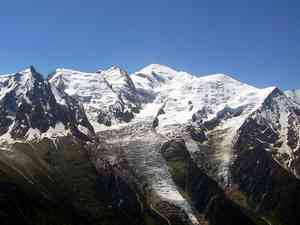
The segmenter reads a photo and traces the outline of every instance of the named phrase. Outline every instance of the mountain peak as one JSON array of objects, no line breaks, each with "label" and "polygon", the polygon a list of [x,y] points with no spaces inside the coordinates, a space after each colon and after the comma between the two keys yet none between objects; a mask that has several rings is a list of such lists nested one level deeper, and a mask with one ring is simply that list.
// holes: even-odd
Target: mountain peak
[{"label": "mountain peak", "polygon": [[226,74],[218,73],[219,74],[214,74],[202,76],[199,76],[200,79],[202,79],[215,81],[219,80],[217,81],[234,81],[242,83],[231,76]]},{"label": "mountain peak", "polygon": [[[79,104],[73,99],[67,97],[66,95],[62,94],[58,97],[63,98],[60,102],[56,99],[58,92],[50,87],[48,80],[45,81],[42,75],[36,71],[34,67],[30,65],[30,67],[0,80],[0,107],[1,111],[0,120],[0,136],[6,134],[9,139],[16,139],[23,138],[28,139],[41,137],[44,135],[51,137],[57,135],[58,133],[62,135],[69,131],[77,135],[76,132],[82,126],[92,132],[93,130],[87,121],[85,113],[81,109]],[[58,104],[62,102],[66,103],[63,106]],[[79,130],[80,134],[86,132]]]},{"label": "mountain peak", "polygon": [[217,73],[217,74],[208,75],[209,77],[219,79],[234,79],[229,75],[221,73]]},{"label": "mountain peak", "polygon": [[29,69],[31,73],[37,73],[36,70],[33,65],[30,65]]},{"label": "mountain peak", "polygon": [[30,65],[32,66],[30,66],[27,68],[21,71],[20,73],[36,73],[36,71],[34,67],[35,66]]},{"label": "mountain peak", "polygon": [[66,73],[70,74],[71,73],[81,73],[81,72],[76,70],[64,68],[58,68],[54,71],[57,73]]},{"label": "mountain peak", "polygon": [[114,65],[112,66],[108,69],[108,71],[111,70],[118,70],[122,71],[125,70],[120,67],[121,66]]},{"label": "mountain peak", "polygon": [[31,65],[30,67],[22,71],[17,73],[16,75],[22,75],[23,79],[21,80],[30,80],[35,79],[39,81],[40,81],[44,80],[43,76],[39,73],[37,72],[35,68]]},{"label": "mountain peak", "polygon": [[120,75],[119,74],[123,75],[127,75],[127,71],[124,69],[116,65],[113,65],[113,66],[106,70],[100,72],[102,72],[106,74],[112,74],[112,75],[116,74]]},{"label": "mountain peak", "polygon": [[161,75],[165,74],[169,75],[173,74],[177,74],[179,72],[167,66],[158,64],[151,64],[147,66],[140,70],[138,73],[147,74],[157,73]]}]

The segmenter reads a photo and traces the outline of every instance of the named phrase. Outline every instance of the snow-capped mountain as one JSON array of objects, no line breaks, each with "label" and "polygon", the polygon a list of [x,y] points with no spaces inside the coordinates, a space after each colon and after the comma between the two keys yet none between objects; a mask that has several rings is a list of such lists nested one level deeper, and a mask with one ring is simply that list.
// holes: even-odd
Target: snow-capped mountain
[{"label": "snow-capped mountain", "polygon": [[110,126],[119,122],[128,122],[133,118],[133,114],[139,110],[140,105],[136,95],[135,87],[127,73],[123,70],[117,67],[112,67],[112,68],[94,73],[87,73],[65,69],[57,69],[53,75],[48,78],[51,85],[73,97],[83,104],[84,107],[90,121],[96,128],[100,125]]},{"label": "snow-capped mountain", "polygon": [[86,135],[93,133],[93,129],[87,119],[82,107],[78,104],[76,100],[65,95],[61,92],[50,87],[49,83],[32,67],[30,68],[15,74],[5,75],[0,76],[0,131],[1,139],[5,140],[14,139],[32,139],[44,137],[49,137],[59,135],[65,135],[68,133],[82,133]]},{"label": "snow-capped mountain", "polygon": [[295,102],[300,105],[300,89],[296,89],[298,90],[289,90],[285,91],[285,94],[291,99]]},{"label": "snow-capped mountain", "polygon": [[[298,105],[277,88],[273,87],[261,89],[243,83],[227,75],[217,74],[205,76],[193,75],[186,72],[180,72],[166,66],[156,64],[152,64],[129,76],[127,72],[115,66],[107,70],[99,71],[95,73],[87,73],[59,68],[49,79],[52,87],[68,94],[83,104],[89,119],[96,130],[105,130],[109,126],[115,126],[121,124],[151,121],[158,132],[164,135],[170,135],[173,131],[172,126],[192,126],[201,130],[205,140],[209,143],[214,143],[215,154],[212,156],[218,165],[217,173],[221,180],[228,181],[230,177],[229,169],[235,157],[234,148],[252,145],[252,149],[259,144],[264,144],[273,154],[275,159],[285,167],[297,174],[299,173],[297,163],[298,159],[299,125]],[[266,132],[272,133],[272,138],[268,137],[256,138]],[[255,121],[255,127],[248,128],[253,121]],[[254,138],[248,137],[251,132]],[[218,133],[218,141],[214,141]],[[98,126],[102,124],[107,126]]]},{"label": "snow-capped mountain", "polygon": [[[275,87],[260,89],[244,83],[224,74],[201,76],[178,71],[163,65],[152,64],[130,75],[117,66],[91,73],[82,72],[68,69],[58,69],[45,80],[33,67],[19,73],[0,76],[0,172],[7,173],[8,181],[15,181],[18,188],[27,191],[30,182],[30,191],[29,196],[41,193],[43,202],[45,194],[68,193],[75,191],[75,195],[70,198],[63,196],[74,209],[92,218],[79,217],[83,222],[78,224],[94,224],[92,220],[112,224],[138,224],[149,225],[148,221],[158,224],[194,224],[227,225],[244,224],[254,225],[263,224],[279,224],[296,225],[299,219],[300,179],[300,108],[297,91],[283,92]],[[11,145],[8,149],[2,140],[18,140],[19,145]],[[56,181],[62,184],[62,191],[56,191]],[[49,181],[51,191],[43,186]],[[7,189],[0,181],[0,191]],[[70,223],[58,218],[59,224]],[[25,180],[24,184],[19,182],[18,176]],[[36,142],[22,143],[29,140],[37,140]],[[12,191],[3,196],[11,196]],[[54,137],[54,142],[47,140]]]},{"label": "snow-capped mountain", "polygon": [[[140,114],[141,118],[147,115],[155,116],[161,108],[165,112],[158,116],[160,122],[162,126],[180,123],[185,123],[200,119],[200,123],[218,117],[224,111],[244,111],[244,113],[250,113],[262,104],[263,101],[274,88],[258,89],[235,80],[229,76],[223,74],[219,74],[206,76],[197,76],[189,74],[185,72],[178,72],[165,66],[155,65],[151,65],[132,75],[132,79],[136,85],[139,94],[144,97],[146,92],[154,101],[146,104]],[[205,112],[202,118],[198,118],[202,112]]]},{"label": "snow-capped mountain", "polygon": [[[158,131],[161,132],[171,131],[167,127],[178,124],[191,124],[196,127],[201,128],[208,143],[213,142],[215,152],[214,157],[218,165],[218,175],[224,180],[230,179],[229,170],[235,155],[234,148],[240,148],[242,145],[253,148],[260,144],[266,145],[268,149],[274,153],[274,158],[287,168],[297,174],[299,173],[298,157],[299,149],[299,107],[277,88],[273,87],[263,89],[259,89],[248,85],[236,80],[229,76],[223,74],[219,74],[206,76],[196,76],[183,72],[178,72],[170,68],[159,65],[150,65],[131,76],[136,86],[137,91],[145,103],[137,117],[139,119],[152,118],[155,122]],[[255,122],[255,126],[248,124]]]}]

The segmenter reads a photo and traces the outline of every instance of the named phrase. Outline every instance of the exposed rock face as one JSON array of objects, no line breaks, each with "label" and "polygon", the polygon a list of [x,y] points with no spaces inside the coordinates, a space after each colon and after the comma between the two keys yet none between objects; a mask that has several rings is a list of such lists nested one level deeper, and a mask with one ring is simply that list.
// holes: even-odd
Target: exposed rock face
[{"label": "exposed rock face", "polygon": [[174,139],[165,143],[162,148],[162,153],[167,162],[174,180],[177,185],[189,196],[195,208],[202,217],[202,221],[213,225],[224,224],[232,225],[237,224],[255,224],[241,209],[227,198],[223,190],[219,187],[217,183],[203,172],[192,159],[183,139]]},{"label": "exposed rock face", "polygon": [[142,224],[143,222],[145,212],[144,207],[145,209],[143,197],[136,186],[136,180],[132,175],[126,159],[122,156],[119,148],[112,148],[108,145],[95,143],[89,146],[89,153],[98,173],[97,180],[97,191],[99,198],[108,208],[112,208],[123,220],[124,223],[135,224]]},{"label": "exposed rock face", "polygon": [[247,149],[240,151],[236,160],[232,167],[234,182],[239,185],[240,190],[246,194],[248,198],[248,204],[259,212],[266,216],[270,222],[270,224],[288,224],[295,225],[299,223],[299,216],[300,204],[299,206],[300,195],[299,191],[300,185],[300,181],[297,179],[278,164],[273,158],[271,152],[267,152],[263,146],[258,146],[251,150]]},{"label": "exposed rock face", "polygon": [[49,132],[49,136],[58,129],[62,132],[68,130],[72,133],[78,135],[89,135],[94,132],[92,127],[86,117],[85,113],[80,105],[72,98],[60,92],[60,102],[58,102],[52,91],[48,82],[43,79],[42,75],[35,71],[35,70],[32,66],[31,68],[19,73],[12,75],[0,76],[0,106],[1,110],[0,119],[0,135],[8,134],[4,138],[20,139],[27,138],[38,138],[41,134]]},{"label": "exposed rock face", "polygon": [[65,92],[69,95],[73,97],[78,101],[83,104],[84,108],[88,115],[88,117],[91,122],[96,128],[101,124],[107,126],[121,122],[128,122],[132,120],[134,116],[134,113],[138,112],[140,108],[140,102],[137,96],[135,87],[127,72],[117,67],[113,67],[108,70],[100,71],[96,73],[84,73],[82,72],[64,69],[59,69],[49,77],[49,81],[53,87]]},{"label": "exposed rock face", "polygon": [[[141,224],[143,217],[143,211],[144,203],[140,199],[139,195],[137,191],[134,187],[130,186],[130,176],[122,171],[123,169],[120,164],[111,165],[107,162],[102,162],[102,163],[98,161],[97,165],[98,165],[97,191],[100,198],[108,207],[112,207],[122,218],[126,219],[126,223],[133,224]],[[100,165],[103,168],[99,168]]]},{"label": "exposed rock face", "polygon": [[188,125],[187,130],[188,130],[190,134],[192,139],[199,142],[203,142],[208,140],[204,130],[206,128],[199,126],[201,127],[189,126]]},{"label": "exposed rock face", "polygon": [[[1,107],[5,112],[7,116],[10,115],[14,117],[15,122],[12,128],[11,133],[13,137],[24,137],[26,133],[31,126],[45,132],[51,126],[55,126],[55,121],[54,117],[58,115],[55,105],[56,103],[54,97],[50,92],[50,87],[45,84],[41,75],[39,74],[31,67],[30,69],[12,76],[4,77],[7,79],[0,79],[4,80],[2,89],[5,89],[2,91]],[[7,132],[9,127],[13,122],[12,119],[6,128],[5,126],[5,132]],[[45,110],[47,102],[49,105],[49,109],[46,114]],[[29,117],[28,121],[26,117]]]},{"label": "exposed rock face", "polygon": [[139,106],[139,100],[137,97],[135,85],[126,71],[116,66],[113,66],[113,67],[107,70],[99,72],[98,73],[103,76],[110,85],[113,90],[122,98],[125,103],[132,103],[136,106]]},{"label": "exposed rock face", "polygon": [[244,149],[255,148],[258,146],[263,146],[268,151],[272,152],[273,158],[279,162],[283,166],[298,176],[299,172],[297,167],[299,160],[299,138],[300,134],[298,129],[300,125],[299,109],[293,104],[289,100],[279,89],[275,89],[265,101],[261,108],[250,116],[241,127],[238,132],[238,138],[236,138],[235,149]]}]

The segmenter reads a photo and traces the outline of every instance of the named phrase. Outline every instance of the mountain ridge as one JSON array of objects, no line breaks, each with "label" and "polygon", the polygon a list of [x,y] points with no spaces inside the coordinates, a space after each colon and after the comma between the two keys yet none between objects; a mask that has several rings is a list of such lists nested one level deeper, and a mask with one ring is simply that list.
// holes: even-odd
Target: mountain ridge
[{"label": "mountain ridge", "polygon": [[[94,78],[101,75],[110,91],[105,95],[110,97],[107,101],[101,102],[102,96],[98,105],[95,105],[99,112],[92,120],[93,125],[98,131],[120,126],[126,126],[127,123],[134,123],[140,121],[153,121],[155,127],[158,132],[163,131],[165,126],[167,127],[173,124],[200,124],[206,124],[218,121],[219,124],[208,133],[216,130],[218,126],[222,129],[227,129],[231,130],[224,139],[224,145],[231,149],[237,139],[238,131],[252,114],[256,112],[260,115],[261,107],[272,97],[275,92],[284,97],[285,93],[276,87],[272,87],[261,89],[248,85],[237,80],[228,75],[222,74],[217,74],[202,76],[190,74],[186,72],[179,72],[169,67],[157,64],[151,64],[130,75],[123,70],[116,66],[110,68],[97,73],[88,75]],[[77,71],[65,70],[57,72],[67,79],[70,74],[74,73],[85,78],[87,74]],[[285,148],[286,150],[279,150],[288,155],[289,160],[296,156],[292,152],[297,150],[290,150],[289,145],[284,145],[281,149]],[[290,108],[298,107],[288,99],[283,97],[285,103]],[[121,94],[122,89],[131,96],[127,102]],[[281,134],[277,133],[278,138],[285,135],[290,126],[286,127]],[[54,81],[55,75],[50,78],[50,83],[59,86]],[[269,119],[269,126],[273,128],[275,122]],[[118,86],[117,90],[112,88],[116,83]],[[90,105],[89,100],[83,104]],[[110,105],[105,111],[101,109]],[[288,142],[287,138],[284,138],[284,143]],[[299,131],[294,135],[299,137]],[[88,89],[88,85],[86,85],[84,90]],[[288,124],[286,120],[281,123]],[[280,115],[287,117],[287,114]],[[76,92],[76,87],[72,91]],[[99,125],[99,120],[103,125]],[[225,155],[220,157],[229,157]],[[100,88],[99,91],[105,90]],[[281,113],[277,110],[277,114]],[[282,163],[286,166],[286,162]]]},{"label": "mountain ridge", "polygon": [[[122,218],[140,225],[145,215],[144,208],[150,211],[151,218],[160,221],[166,220],[170,224],[200,224],[221,225],[225,220],[228,225],[241,224],[254,225],[261,215],[273,220],[273,208],[279,211],[275,221],[288,221],[287,225],[296,225],[295,219],[285,219],[287,215],[295,216],[297,210],[289,212],[280,208],[295,203],[300,195],[297,191],[300,168],[300,106],[289,96],[278,88],[274,87],[260,89],[244,83],[224,74],[216,74],[208,76],[200,76],[178,71],[158,64],[152,64],[130,75],[124,70],[116,66],[90,73],[67,69],[58,69],[45,80],[33,67],[12,75],[0,76],[0,140],[10,140],[10,146],[0,141],[0,154],[6,159],[11,154],[21,154],[21,158],[16,157],[12,165],[23,168],[22,157],[37,158],[38,165],[45,165],[55,174],[67,173],[72,175],[68,182],[78,184],[82,187],[81,178],[72,172],[74,168],[77,173],[84,173],[88,162],[85,153],[96,171],[88,174],[94,178],[89,183],[88,192],[96,191],[102,199],[100,204],[105,204]],[[295,194],[295,198],[285,191],[285,185]],[[36,172],[30,171],[29,176],[24,177],[30,181]],[[240,197],[248,201],[241,204]],[[12,166],[4,162],[4,168]],[[16,142],[19,147],[15,150]]]},{"label": "mountain ridge", "polygon": [[78,125],[80,124],[87,127],[88,133],[93,133],[93,129],[89,124],[85,117],[85,114],[76,100],[67,99],[69,103],[68,107],[59,104],[53,94],[49,83],[32,67],[18,73],[0,77],[0,97],[2,124],[1,122],[2,135],[7,132],[8,132],[7,138],[11,137],[15,139],[26,137],[30,139],[37,137],[48,131],[49,135],[55,133],[55,129],[57,126],[58,133],[67,134],[69,128],[71,134],[72,133],[77,132]]}]

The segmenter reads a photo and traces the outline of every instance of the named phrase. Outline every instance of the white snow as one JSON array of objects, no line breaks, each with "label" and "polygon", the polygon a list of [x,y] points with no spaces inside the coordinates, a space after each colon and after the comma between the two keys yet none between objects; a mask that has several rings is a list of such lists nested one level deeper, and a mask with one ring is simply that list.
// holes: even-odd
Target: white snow
[{"label": "white snow", "polygon": [[[279,137],[282,144],[280,148],[279,146],[278,152],[281,154],[286,154],[289,156],[287,162],[286,160],[286,165],[282,165],[287,167],[291,166],[291,163],[295,156],[293,152],[297,150],[297,147],[293,149],[288,144],[288,129],[292,129],[297,133],[294,135],[300,136],[300,132],[299,128],[300,124],[300,120],[293,110],[295,108],[299,107],[296,102],[284,95],[279,95],[274,98],[273,102],[274,106],[272,108],[268,108],[255,115],[259,118],[261,117],[265,119],[270,127],[274,132],[278,131],[280,136]],[[289,118],[291,115],[294,119],[291,125],[289,122]],[[299,146],[299,144],[295,143]]]},{"label": "white snow", "polygon": [[[75,97],[82,103],[90,121],[96,131],[120,129],[125,127],[129,124],[115,122],[111,127],[103,126],[96,121],[99,110],[107,110],[117,102],[128,100],[120,97],[123,93],[134,94],[129,87],[132,81],[142,102],[142,108],[129,125],[138,124],[142,121],[151,123],[161,108],[165,112],[158,116],[159,124],[156,130],[162,137],[170,127],[180,124],[192,124],[192,116],[197,112],[205,108],[208,114],[203,119],[207,121],[218,117],[220,113],[229,108],[234,111],[242,109],[240,114],[228,119],[222,119],[220,124],[207,134],[218,132],[218,141],[216,145],[216,159],[220,161],[217,168],[219,177],[224,179],[224,183],[229,183],[230,175],[229,170],[233,157],[233,146],[238,130],[249,117],[258,115],[266,120],[274,130],[279,130],[280,136],[283,143],[279,150],[280,153],[288,153],[291,160],[293,150],[287,144],[288,118],[291,112],[287,109],[296,106],[292,102],[283,96],[275,100],[279,111],[276,113],[262,107],[266,99],[275,89],[274,87],[260,89],[243,83],[225,74],[216,74],[205,76],[193,75],[186,72],[177,71],[168,67],[156,64],[152,64],[129,76],[123,70],[115,66],[107,70],[102,70],[96,73],[88,73],[66,69],[57,69],[55,73],[50,80],[52,91],[57,102],[62,105],[67,105],[60,91],[63,91],[69,95]],[[156,136],[151,133],[146,136],[139,136],[139,131],[122,139],[123,142],[131,141],[135,139],[144,139],[145,145],[135,149],[127,149],[127,156],[130,163],[139,165],[142,169],[139,173],[146,176],[152,189],[159,197],[177,205],[188,214],[193,224],[199,224],[187,200],[181,195],[173,181],[166,165],[162,163],[162,156],[157,152],[158,146],[152,146],[147,143],[155,143]],[[13,75],[0,76],[0,101],[10,90],[15,90],[18,97],[30,102],[26,94],[32,87],[34,78],[30,69],[21,72],[20,80],[16,81]],[[30,128],[25,136],[26,142],[47,137],[52,138],[66,135],[70,133],[62,123],[57,123],[55,127],[50,127],[48,131],[43,133],[36,129]],[[300,90],[285,92],[295,102],[300,102]],[[198,150],[197,144],[189,139],[186,143],[188,149],[193,152]],[[77,129],[86,134],[90,133],[86,127],[79,125]],[[8,142],[12,140],[8,132],[0,138]],[[112,137],[111,142],[119,142],[119,137]],[[143,122],[137,130],[143,128]],[[112,157],[112,162],[116,159]]]},{"label": "white snow", "polygon": [[55,139],[58,137],[67,136],[65,135],[71,134],[71,132],[70,130],[65,128],[64,124],[60,122],[59,122],[54,126],[56,127],[50,127],[46,132],[42,133],[37,129],[30,128],[27,132],[25,136],[25,140],[28,141],[32,141],[41,140],[45,138],[54,139]]},{"label": "white snow", "polygon": [[16,94],[16,95],[19,99],[23,99],[29,103],[32,102],[27,98],[26,94],[33,88],[35,80],[35,78],[32,73],[31,69],[27,69],[18,73],[18,77],[17,79],[15,74],[1,75],[0,78],[0,100],[8,93],[13,90],[15,90]]},{"label": "white snow", "polygon": [[124,88],[128,81],[127,82],[128,77],[127,72],[122,69],[116,66],[113,66],[107,70],[103,70],[100,72],[98,72],[100,75],[104,77],[107,82],[111,85],[112,89],[116,92]]},{"label": "white snow", "polygon": [[300,89],[296,90],[291,90],[285,91],[285,94],[291,99],[295,102],[300,105]]},{"label": "white snow", "polygon": [[151,92],[155,97],[153,101],[144,105],[142,111],[137,115],[137,119],[143,118],[156,115],[161,106],[165,104],[164,110],[166,113],[159,116],[160,126],[189,122],[193,114],[204,107],[211,108],[211,113],[207,119],[215,118],[218,112],[228,106],[232,108],[237,108],[243,106],[249,108],[249,113],[259,106],[264,99],[274,88],[263,89],[259,89],[242,83],[226,75],[220,74],[205,76],[202,77],[189,74],[185,72],[179,72],[166,67],[155,64],[149,66],[134,74],[131,77],[138,89],[147,92]]},{"label": "white snow", "polygon": [[[266,98],[274,91],[275,87],[261,89],[245,84],[225,74],[216,74],[204,76],[190,74],[186,72],[177,71],[166,66],[156,64],[152,64],[129,76],[124,70],[114,66],[107,70],[102,70],[95,73],[88,73],[66,69],[57,69],[55,74],[50,78],[51,88],[56,100],[61,105],[67,104],[62,97],[59,89],[79,100],[83,105],[89,119],[96,131],[108,129],[118,129],[128,125],[114,120],[111,128],[97,123],[97,117],[100,110],[105,111],[118,102],[127,101],[126,97],[120,98],[123,93],[136,94],[128,87],[133,84],[137,90],[137,96],[142,102],[141,112],[136,114],[133,120],[130,124],[142,121],[152,121],[156,117],[159,110],[163,108],[164,113],[158,116],[159,123],[158,132],[171,125],[192,123],[192,117],[198,110],[207,109],[207,117],[202,118],[207,121],[218,117],[219,113],[228,108],[234,111],[242,109],[242,113],[230,119],[222,120],[222,122],[216,129],[226,131],[220,139],[219,145],[224,148],[218,156],[222,162],[219,169],[220,176],[226,176],[230,162],[232,158],[232,146],[239,128],[252,113],[260,109]],[[16,89],[18,94],[28,102],[30,101],[24,93],[32,87],[34,77],[32,77],[31,70],[29,69],[19,73],[23,75],[17,83],[12,75],[8,75],[0,76],[0,99],[12,89]],[[277,118],[281,125],[280,133],[283,144],[279,151],[282,153],[293,151],[287,146],[288,112],[285,112],[286,106],[286,98],[280,104],[280,117],[276,118],[268,112],[262,112],[262,116],[266,118],[272,125],[271,129],[275,129]],[[289,91],[285,93],[296,102],[300,95],[300,91]],[[29,137],[36,136],[37,132],[30,129]],[[86,134],[86,127],[78,127]],[[9,81],[10,85],[3,85]]]},{"label": "white snow", "polygon": [[15,142],[15,140],[11,137],[10,133],[14,125],[14,121],[9,127],[7,132],[1,136],[0,137],[0,145],[8,145]]},{"label": "white snow", "polygon": [[[65,69],[57,69],[55,74],[50,80],[51,86],[55,87],[64,86],[64,90],[68,95],[73,96],[83,104],[84,108],[87,113],[88,119],[93,123],[97,123],[97,117],[99,110],[108,111],[110,106],[114,105],[120,100],[118,90],[123,83],[124,82],[122,73],[123,73],[120,69],[112,68],[107,71],[103,71],[99,73],[85,73],[83,72]],[[111,82],[113,83],[109,83],[108,80]]]},{"label": "white snow", "polygon": [[[17,142],[22,141],[28,142],[41,140],[45,138],[54,139],[71,134],[70,130],[65,128],[65,126],[60,122],[59,122],[54,126],[56,127],[50,127],[47,131],[43,133],[39,130],[35,128],[29,128],[29,129],[25,135],[23,140],[13,139],[10,134],[11,130],[14,125],[14,123],[12,123],[7,132],[1,136],[0,137],[0,146],[3,145],[10,145]],[[85,129],[81,126],[81,130]]]},{"label": "white snow", "polygon": [[51,89],[54,96],[58,104],[59,103],[61,105],[67,105],[66,101],[63,97],[63,93],[60,93],[62,92],[58,90],[56,86],[52,85],[51,84]]},{"label": "white snow", "polygon": [[[31,69],[27,69],[25,70],[20,72],[16,74],[1,75],[0,78],[0,101],[8,94],[14,91],[14,92],[16,96],[16,103],[19,107],[22,101],[28,102],[26,103],[31,104],[31,101],[27,95],[29,91],[31,91],[34,86],[35,80],[35,78],[32,73]],[[9,134],[12,128],[14,123],[10,126],[10,127],[7,133],[1,136],[2,141],[5,140],[5,142],[12,142],[13,140]],[[13,120],[15,119],[15,115],[12,113],[8,117]]]},{"label": "white snow", "polygon": [[[221,123],[216,129],[224,133],[219,137],[217,145],[221,148],[217,152],[217,158],[220,162],[218,170],[219,176],[223,178],[224,182],[228,184],[229,174],[229,168],[234,156],[233,153],[233,146],[238,130],[250,115],[261,107],[265,100],[275,89],[275,87],[260,89],[240,82],[227,75],[221,74],[217,74],[205,76],[198,76],[183,72],[179,72],[167,67],[155,64],[151,65],[130,76],[141,93],[149,93],[154,96],[154,100],[149,103],[145,103],[140,113],[136,116],[135,121],[139,121],[151,118],[154,119],[159,109],[163,107],[165,114],[158,115],[159,123],[158,132],[162,132],[165,128],[178,124],[183,124],[192,123],[192,116],[199,110],[205,108],[209,109],[207,117],[203,120],[210,120],[217,117],[220,112],[228,107],[233,110],[242,109],[242,113],[230,119],[224,120]],[[195,151],[195,146],[190,146],[191,150]],[[187,145],[193,145],[192,142]]]},{"label": "white snow", "polygon": [[[121,137],[112,136],[105,139],[105,143],[118,145],[124,152],[124,154],[130,164],[134,165],[135,170],[134,171],[138,177],[144,177],[151,192],[156,197],[152,198],[159,201],[165,201],[173,204],[186,213],[191,224],[200,225],[188,201],[182,196],[172,178],[167,165],[159,151],[160,149],[160,145],[163,141],[160,136],[152,132],[150,128],[149,121],[147,122],[132,124],[130,133]],[[115,158],[111,158],[112,163]]]},{"label": "white snow", "polygon": [[[141,121],[152,121],[157,115],[158,112],[162,107],[165,113],[158,116],[159,122],[159,126],[157,130],[160,132],[163,128],[171,125],[191,123],[192,116],[199,110],[205,108],[209,109],[207,117],[203,120],[210,120],[217,117],[220,112],[228,107],[233,110],[243,109],[241,115],[223,121],[217,129],[226,131],[220,139],[219,146],[222,146],[222,150],[218,156],[221,162],[219,172],[220,176],[225,177],[228,175],[228,169],[233,156],[232,149],[233,144],[237,131],[247,118],[254,112],[259,109],[267,97],[274,91],[274,87],[259,89],[236,80],[229,76],[224,74],[216,74],[205,76],[197,76],[184,72],[180,72],[165,66],[156,64],[152,64],[131,75],[130,77],[139,93],[148,94],[154,99],[143,102],[142,108],[131,123],[135,123]],[[97,73],[85,73],[77,71],[62,69],[58,69],[50,81],[54,85],[58,86],[58,82],[63,82],[66,87],[65,89],[66,93],[78,97],[83,103],[89,118],[96,131],[108,129],[118,129],[128,125],[125,123],[115,123],[110,127],[98,124],[96,121],[97,111],[109,106],[119,99],[118,95],[128,81],[128,77],[124,71],[117,67],[113,67],[108,70],[103,70]],[[282,123],[287,119],[282,119]]]},{"label": "white snow", "polygon": [[79,124],[78,126],[78,130],[84,134],[87,135],[91,134],[90,133],[89,129]]}]

